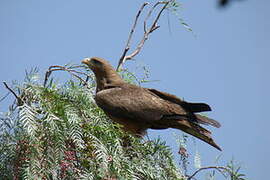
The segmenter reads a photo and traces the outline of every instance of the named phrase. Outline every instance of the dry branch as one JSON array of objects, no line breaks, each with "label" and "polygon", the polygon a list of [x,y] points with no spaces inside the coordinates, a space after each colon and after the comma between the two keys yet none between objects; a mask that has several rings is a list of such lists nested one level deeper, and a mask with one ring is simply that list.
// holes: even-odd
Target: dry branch
[{"label": "dry branch", "polygon": [[137,23],[139,17],[142,11],[146,5],[147,5],[149,4],[145,2],[141,7],[138,12],[136,16],[135,20],[129,35],[126,46],[122,55],[120,58],[119,63],[117,69],[119,68],[120,64],[122,64],[125,58],[126,54],[129,50],[130,49],[130,45],[131,39],[135,30]]},{"label": "dry branch", "polygon": [[0,101],[1,102],[11,93],[9,92],[1,98]]},{"label": "dry branch", "polygon": [[15,93],[15,91],[8,86],[6,82],[3,82],[4,86],[14,95],[17,100],[18,105],[21,105],[25,102]]},{"label": "dry branch", "polygon": [[233,175],[231,171],[231,170],[226,167],[222,166],[207,166],[209,167],[204,167],[200,168],[193,173],[192,175],[187,178],[187,180],[189,180],[194,179],[195,175],[201,171],[211,169],[215,169],[219,171],[223,176],[225,176],[224,171],[225,171],[231,175],[232,177]]},{"label": "dry branch", "polygon": [[[88,79],[90,78],[89,75],[83,72],[78,71],[73,69],[62,66],[56,65],[52,65],[54,66],[50,66],[46,72],[45,75],[43,86],[45,87],[50,76],[52,72],[57,71],[66,71],[72,75],[73,76],[80,80],[80,81],[83,82],[84,87],[86,84],[87,86]],[[85,75],[86,76],[86,80],[83,79],[79,76],[77,74]],[[74,66],[76,67],[72,67],[75,68],[84,67],[82,66]]]},{"label": "dry branch", "polygon": [[[126,56],[127,53],[130,49],[130,45],[131,39],[135,30],[138,20],[139,17],[141,13],[144,8],[148,3],[144,3],[139,10],[137,14],[133,25],[131,29],[130,33],[128,37],[127,43],[122,55],[119,60],[117,68],[117,70],[120,70],[125,62],[128,60],[129,60],[136,56],[141,50],[144,45],[150,34],[159,28],[159,27],[157,24],[158,20],[159,20],[162,13],[167,6],[172,0],[168,0],[170,1],[160,1],[155,4],[152,7],[149,11],[144,21],[144,32],[143,36],[141,40],[135,49],[131,54],[127,55]],[[147,30],[147,22],[155,8],[162,3],[163,5],[156,17],[151,26]]]}]

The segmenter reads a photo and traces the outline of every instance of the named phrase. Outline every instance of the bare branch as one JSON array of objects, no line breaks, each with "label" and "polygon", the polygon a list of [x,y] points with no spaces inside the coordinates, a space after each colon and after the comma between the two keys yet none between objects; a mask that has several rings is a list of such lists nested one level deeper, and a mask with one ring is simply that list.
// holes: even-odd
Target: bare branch
[{"label": "bare branch", "polygon": [[130,32],[126,46],[122,55],[119,60],[119,61],[117,69],[118,70],[121,65],[121,64],[125,63],[122,61],[124,61],[126,54],[129,50],[130,49],[130,45],[131,39],[135,30],[137,23],[139,17],[142,11],[146,5],[147,5],[149,4],[145,2],[141,7],[138,12],[135,19],[134,23]]},{"label": "bare branch", "polygon": [[157,6],[159,4],[164,4],[164,5],[158,14],[158,15],[155,20],[154,23],[153,22],[151,29],[150,27],[150,32],[152,30],[153,32],[153,30],[157,25],[157,23],[162,13],[167,6],[170,2],[171,1],[165,1],[161,2],[158,2]]},{"label": "bare branch", "polygon": [[[82,82],[83,82],[84,87],[86,84],[87,86],[87,82],[89,78],[89,75],[83,72],[77,71],[76,70],[67,68],[63,66],[53,65],[54,66],[50,66],[47,71],[45,75],[43,86],[45,87],[50,76],[52,72],[57,71],[66,71],[70,73],[70,74],[78,79]],[[86,76],[87,77],[86,80],[83,79],[79,76],[76,74],[81,74]],[[84,66],[74,66],[76,67],[72,67],[75,68],[82,67]]]},{"label": "bare branch", "polygon": [[9,91],[7,94],[3,96],[0,100],[0,102],[4,100],[10,93]]},{"label": "bare branch", "polygon": [[156,7],[160,4],[163,4],[163,2],[159,1],[161,2],[157,2],[149,11],[148,14],[145,19],[144,24],[144,32],[147,33],[147,27],[146,29],[147,25],[147,22],[150,17],[152,14],[152,13]]},{"label": "bare branch", "polygon": [[[160,16],[161,15],[163,11],[166,7],[169,2],[169,1],[165,3],[165,4],[158,14],[158,15],[155,20],[151,26],[149,30],[145,29],[146,32],[144,34],[142,39],[135,50],[129,55],[125,57],[125,61],[128,60],[129,60],[136,56],[141,50],[144,45],[145,42],[148,38],[150,34],[154,31],[160,27],[158,26],[157,25],[157,21],[159,20]],[[156,5],[163,4],[164,4],[164,2],[159,2],[155,4],[154,8],[158,6]],[[152,12],[148,14],[152,15],[151,14]],[[152,9],[153,11],[153,8]]]},{"label": "bare branch", "polygon": [[223,170],[227,172],[231,175],[232,175],[232,173],[230,169],[226,167],[222,166],[207,166],[209,167],[204,167],[200,168],[193,173],[192,175],[187,178],[187,180],[189,180],[193,179],[196,174],[203,170],[211,169],[215,169],[219,171],[223,176],[225,174],[221,171]]},{"label": "bare branch", "polygon": [[22,105],[24,102],[15,92],[15,91],[10,88],[7,84],[8,83],[4,82],[3,83],[5,86],[15,97],[17,99],[18,105]]},{"label": "bare branch", "polygon": [[[149,11],[144,21],[144,32],[143,36],[141,40],[134,51],[129,55],[126,55],[130,48],[130,41],[134,31],[137,24],[138,18],[141,13],[141,12],[143,9],[148,3],[144,3],[141,7],[136,16],[135,21],[128,38],[127,44],[121,57],[119,60],[117,68],[118,71],[126,61],[131,59],[137,55],[141,50],[144,45],[145,42],[148,38],[150,34],[159,28],[159,26],[157,26],[157,23],[162,13],[167,6],[171,1],[171,0],[169,1],[160,1],[155,4]],[[147,22],[155,8],[160,4],[164,4],[157,16],[153,22],[149,29],[147,29]]]}]

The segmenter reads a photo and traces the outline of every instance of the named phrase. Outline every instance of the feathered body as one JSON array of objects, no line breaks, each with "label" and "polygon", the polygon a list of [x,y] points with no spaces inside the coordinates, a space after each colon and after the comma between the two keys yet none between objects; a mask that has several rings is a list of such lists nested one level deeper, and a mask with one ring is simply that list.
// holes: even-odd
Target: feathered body
[{"label": "feathered body", "polygon": [[172,128],[179,129],[200,139],[220,150],[220,148],[211,137],[211,132],[203,128],[199,124],[205,124],[220,127],[220,124],[214,120],[194,113],[212,110],[210,106],[204,103],[191,103],[184,101],[173,95],[153,89],[149,89],[126,83],[106,60],[97,57],[89,59],[89,57],[81,62],[86,63],[93,71],[96,77],[97,85],[95,100],[98,106],[114,121],[123,125],[123,129],[136,135],[144,135],[147,129],[161,129]]}]

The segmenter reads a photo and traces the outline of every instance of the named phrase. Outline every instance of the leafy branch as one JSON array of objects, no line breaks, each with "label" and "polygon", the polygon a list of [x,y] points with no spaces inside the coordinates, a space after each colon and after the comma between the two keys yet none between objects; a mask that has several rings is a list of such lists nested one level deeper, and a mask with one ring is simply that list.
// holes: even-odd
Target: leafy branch
[{"label": "leafy branch", "polygon": [[[10,88],[6,82],[2,82],[9,92],[13,94],[19,105],[15,108],[10,108],[8,112],[0,114],[0,177],[7,179],[125,179],[156,179],[181,180],[185,179],[189,180],[194,179],[197,174],[205,170],[214,169],[232,180],[243,180],[244,175],[239,173],[240,167],[235,167],[232,163],[227,166],[212,166],[202,167],[197,170],[190,176],[180,173],[182,172],[175,164],[171,150],[161,139],[145,141],[135,137],[131,136],[120,130],[120,126],[111,122],[103,112],[96,105],[94,101],[94,92],[89,90],[89,85],[94,84],[94,78],[86,72],[80,69],[85,66],[69,65],[62,66],[54,65],[49,67],[45,74],[43,84],[30,82],[31,73],[26,75],[27,82],[17,86],[18,94],[14,89]],[[122,74],[128,82],[138,83],[142,82],[133,74],[121,69],[124,63],[138,55],[151,34],[160,27],[158,22],[162,14],[169,4],[174,7],[175,0],[169,0],[167,1],[160,1],[156,3],[149,9],[143,22],[143,36],[134,51],[127,55],[130,49],[132,38],[142,12],[149,3],[143,3],[136,15],[135,20],[128,37],[127,43],[118,63],[117,70],[121,70]],[[76,78],[76,81],[70,80],[61,86],[54,81],[52,77],[52,73],[58,71],[63,71],[68,72],[71,76]],[[181,147],[180,153],[183,157],[181,160],[184,165],[183,168],[185,170],[188,161],[185,147]],[[153,13],[160,5],[161,7],[150,26],[147,26]],[[131,143],[128,147],[125,143],[126,138]]]},{"label": "leafy branch", "polygon": [[195,176],[200,172],[206,170],[214,169],[218,171],[220,173],[226,178],[228,178],[228,177],[232,180],[244,180],[245,174],[239,173],[240,169],[240,166],[238,167],[235,166],[233,162],[234,161],[230,161],[230,163],[226,166],[210,166],[202,167],[196,170],[192,175],[188,176],[187,180],[195,179]]}]

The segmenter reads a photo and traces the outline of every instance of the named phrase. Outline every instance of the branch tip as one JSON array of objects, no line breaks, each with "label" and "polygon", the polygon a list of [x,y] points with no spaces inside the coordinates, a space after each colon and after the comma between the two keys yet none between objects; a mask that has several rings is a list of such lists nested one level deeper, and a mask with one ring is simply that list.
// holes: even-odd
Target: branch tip
[{"label": "branch tip", "polygon": [[[170,1],[160,1],[154,4],[150,10],[148,11],[147,15],[144,20],[143,25],[144,32],[143,36],[141,40],[135,49],[130,55],[126,55],[130,48],[131,39],[136,28],[139,17],[145,6],[149,4],[148,2],[143,3],[143,4],[138,11],[136,15],[134,23],[129,34],[127,42],[123,52],[118,62],[118,65],[116,69],[118,71],[123,65],[126,61],[131,59],[137,55],[141,50],[144,45],[145,42],[148,38],[150,34],[160,27],[160,26],[157,25],[158,20],[159,20],[162,13],[167,6],[172,0],[168,0]],[[149,29],[147,29],[147,22],[151,15],[154,10],[159,4],[164,4],[163,6],[157,15],[155,19]]]},{"label": "branch tip", "polygon": [[5,81],[3,81],[4,86],[14,95],[17,100],[18,104],[19,105],[23,105],[21,104],[25,102],[16,94],[14,90],[9,87]]}]

